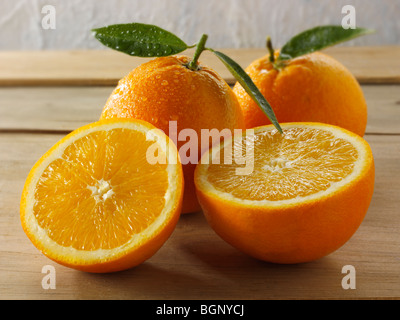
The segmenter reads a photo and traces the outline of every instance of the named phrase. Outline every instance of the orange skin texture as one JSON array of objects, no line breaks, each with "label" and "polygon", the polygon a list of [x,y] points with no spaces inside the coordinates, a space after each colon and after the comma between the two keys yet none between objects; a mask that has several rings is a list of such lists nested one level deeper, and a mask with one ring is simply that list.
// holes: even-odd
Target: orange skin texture
[{"label": "orange skin texture", "polygon": [[[134,118],[147,121],[163,131],[174,141],[178,140],[169,135],[169,121],[177,121],[177,134],[183,129],[192,129],[196,131],[197,137],[201,138],[201,129],[216,129],[220,130],[227,129],[244,129],[244,123],[241,108],[234,93],[225,81],[211,69],[199,63],[199,71],[192,71],[185,66],[190,62],[190,58],[183,56],[169,56],[155,59],[141,65],[135,69],[121,80],[107,101],[100,119],[121,118]],[[196,163],[183,164],[185,187],[182,209],[182,213],[201,211],[196,195],[193,179]],[[183,141],[178,141],[178,150],[189,141],[189,137],[183,137]],[[198,160],[201,155],[201,144],[198,140]]]},{"label": "orange skin texture", "polygon": [[[353,75],[341,63],[329,56],[319,52],[315,52],[289,61],[285,67],[279,71],[275,69],[270,61],[268,55],[253,62],[245,70],[267,100],[271,105],[279,123],[294,122],[320,122],[334,125],[344,128],[363,137],[367,124],[367,105],[361,87]],[[237,96],[243,112],[246,128],[253,128],[271,123],[252,99],[244,90],[241,85],[237,83],[233,90]]]},{"label": "orange skin texture", "polygon": [[196,170],[195,179],[198,197],[209,224],[218,235],[228,243],[242,252],[257,259],[272,263],[285,264],[293,264],[309,262],[319,259],[335,251],[345,244],[359,228],[368,210],[374,190],[375,169],[373,156],[368,145],[369,154],[361,173],[358,179],[330,194],[324,196],[317,200],[308,201],[298,205],[289,204],[278,207],[268,206],[253,206],[236,203],[227,199],[223,199],[202,188],[200,183],[199,166]]}]

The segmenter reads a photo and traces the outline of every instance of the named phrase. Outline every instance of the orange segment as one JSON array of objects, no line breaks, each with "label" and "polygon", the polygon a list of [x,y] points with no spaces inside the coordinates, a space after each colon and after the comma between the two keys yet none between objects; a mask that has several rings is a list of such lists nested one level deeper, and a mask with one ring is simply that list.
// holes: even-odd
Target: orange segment
[{"label": "orange segment", "polygon": [[[195,180],[198,197],[208,222],[221,237],[236,248],[258,259],[278,263],[299,263],[318,259],[336,250],[346,243],[359,227],[368,209],[374,189],[374,164],[372,152],[366,141],[357,135],[339,127],[315,123],[289,123],[281,125],[285,134],[280,134],[271,126],[255,128],[254,133],[236,136],[213,148],[203,155],[202,162],[196,167]],[[216,159],[219,152],[224,154],[233,149],[240,151],[245,157],[246,163],[217,163],[209,160]],[[238,174],[238,169],[251,168],[246,174]]]},{"label": "orange segment", "polygon": [[[176,148],[166,135],[151,125],[142,121],[128,120],[108,120],[89,125],[77,130],[63,139],[41,158],[29,174],[23,193],[21,204],[21,220],[25,231],[34,244],[49,257],[62,264],[86,271],[103,272],[122,270],[142,262],[155,253],[170,234],[179,217],[183,191],[183,175]],[[147,150],[156,143],[167,161],[163,163],[150,163],[147,158]],[[137,253],[142,246],[146,246],[146,252]]]}]

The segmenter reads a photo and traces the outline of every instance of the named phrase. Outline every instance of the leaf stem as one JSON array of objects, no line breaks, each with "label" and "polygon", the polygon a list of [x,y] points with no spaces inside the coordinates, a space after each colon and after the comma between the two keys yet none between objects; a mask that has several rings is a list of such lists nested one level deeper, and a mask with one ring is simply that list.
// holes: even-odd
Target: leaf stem
[{"label": "leaf stem", "polygon": [[196,50],[194,56],[192,60],[188,65],[188,68],[194,71],[198,70],[198,65],[197,67],[198,60],[201,54],[205,49],[205,45],[208,38],[208,35],[204,34],[203,35],[198,43],[196,47]]},{"label": "leaf stem", "polygon": [[266,115],[279,132],[282,134],[283,132],[281,127],[271,106],[259,90],[250,77],[242,68],[239,64],[221,52],[214,50],[210,48],[205,49],[214,53],[224,64],[235,78]]},{"label": "leaf stem", "polygon": [[272,43],[270,36],[268,36],[267,39],[267,45],[266,45],[269,51],[270,55],[269,59],[271,63],[275,63],[275,53]]}]

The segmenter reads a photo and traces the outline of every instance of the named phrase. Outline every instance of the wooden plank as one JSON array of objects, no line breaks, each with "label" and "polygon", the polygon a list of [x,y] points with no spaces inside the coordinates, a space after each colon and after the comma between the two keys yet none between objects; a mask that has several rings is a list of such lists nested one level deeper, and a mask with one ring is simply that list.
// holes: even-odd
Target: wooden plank
[{"label": "wooden plank", "polygon": [[[106,100],[112,91],[114,87],[64,87],[60,88],[48,87],[33,88],[23,87],[16,88],[0,88],[0,130],[5,131],[10,130],[41,131],[70,131],[88,123],[98,120]],[[400,134],[400,127],[398,123],[400,116],[400,85],[362,85],[369,108],[369,119],[367,133],[394,134]]]},{"label": "wooden plank", "polygon": [[[115,274],[101,275],[88,274],[63,267],[49,260],[35,249],[23,232],[19,220],[19,203],[24,180],[35,161],[64,135],[40,134],[22,134],[0,133],[0,280],[0,299],[200,299],[329,299],[400,298],[399,274],[400,270],[400,239],[399,235],[400,217],[398,210],[400,203],[400,169],[399,164],[400,136],[366,136],[375,154],[376,168],[376,178],[375,193],[368,213],[360,228],[348,243],[334,253],[317,261],[305,264],[286,266],[264,263],[248,257],[228,245],[213,232],[200,213],[183,216],[172,236],[156,255],[136,268]],[[43,275],[41,271],[44,265],[53,265],[56,270],[56,290],[44,290],[41,285]],[[341,285],[344,265],[353,265],[356,270],[356,290],[344,290]]]},{"label": "wooden plank", "polygon": [[366,132],[369,134],[375,133],[382,134],[400,134],[400,128],[399,122],[400,118],[400,85],[363,85],[362,88],[367,102],[368,110],[368,123]]},{"label": "wooden plank", "polygon": [[38,88],[18,87],[16,88],[0,88],[0,129],[7,130],[44,131],[71,131],[81,126],[98,120],[108,97],[112,93],[113,87],[64,87],[60,88],[48,87]]},{"label": "wooden plank", "polygon": [[345,65],[354,75],[361,84],[370,84],[379,83],[383,84],[396,83],[400,83],[400,46],[359,47],[331,47],[322,52],[330,55]]},{"label": "wooden plank", "polygon": [[[75,86],[79,85],[114,86],[124,76],[134,68],[148,59],[133,57],[111,50],[98,50],[94,51],[0,51],[0,86]],[[331,55],[346,65],[361,83],[400,83],[400,58],[400,46],[391,46],[387,47],[336,47],[325,50],[326,53]],[[266,49],[261,48],[257,49],[220,49],[245,68],[254,60],[267,54]],[[211,52],[205,52],[201,57],[201,61],[212,68],[231,84],[235,82],[233,77],[222,63]],[[193,56],[193,49],[184,53]]]}]

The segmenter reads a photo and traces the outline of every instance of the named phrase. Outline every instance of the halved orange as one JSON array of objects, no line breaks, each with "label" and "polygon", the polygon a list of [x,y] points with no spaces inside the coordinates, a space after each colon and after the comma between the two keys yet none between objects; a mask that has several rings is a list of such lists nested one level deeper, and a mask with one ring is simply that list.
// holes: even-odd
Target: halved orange
[{"label": "halved orange", "polygon": [[[161,247],[171,234],[179,218],[183,194],[183,174],[177,150],[173,142],[163,133],[147,122],[135,120],[119,120],[102,121],[87,125],[71,133],[50,149],[33,167],[26,181],[22,196],[20,208],[21,221],[24,231],[35,246],[51,259],[63,265],[80,270],[91,272],[110,272],[123,270],[137,265],[148,259]],[[164,157],[165,161],[155,161],[149,158],[149,150],[157,150],[157,159]]]},{"label": "halved orange", "polygon": [[[368,209],[374,188],[374,162],[371,150],[367,142],[357,135],[339,127],[316,123],[282,123],[283,135],[272,126],[256,127],[253,133],[237,135],[214,147],[204,154],[196,169],[195,180],[198,197],[206,218],[217,234],[236,248],[256,258],[269,262],[289,264],[305,262],[317,259],[333,252],[346,243],[359,227]],[[235,160],[223,163],[221,154],[235,154],[231,149],[236,149],[238,154],[246,154],[244,158],[246,163],[237,164]],[[215,163],[219,157],[221,164]]]}]

